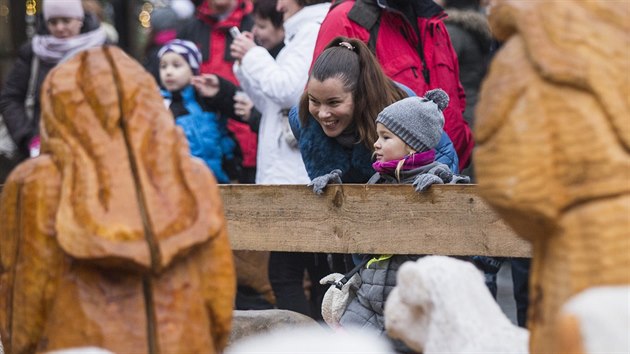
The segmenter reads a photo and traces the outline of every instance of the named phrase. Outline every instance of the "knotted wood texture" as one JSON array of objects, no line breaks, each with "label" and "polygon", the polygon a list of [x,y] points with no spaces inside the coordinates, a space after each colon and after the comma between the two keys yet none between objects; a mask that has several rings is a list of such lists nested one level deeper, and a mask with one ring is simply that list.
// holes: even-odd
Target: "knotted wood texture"
[{"label": "knotted wood texture", "polygon": [[480,193],[515,231],[533,243],[533,261],[530,280],[530,307],[528,322],[531,332],[531,353],[554,352],[554,329],[560,306],[571,296],[591,286],[630,283],[630,102],[630,61],[628,55],[630,44],[630,7],[623,1],[502,1],[492,8],[490,20],[494,35],[506,42],[493,61],[487,78],[483,85],[477,112],[476,139],[478,144],[475,156]]},{"label": "knotted wood texture", "polygon": [[423,193],[416,193],[411,185],[372,185],[342,184],[328,186],[322,195],[315,195],[309,187],[302,185],[221,185],[220,190],[223,197],[232,248],[236,250],[259,250],[301,252],[395,254],[484,255],[518,257],[530,257],[532,245],[517,236],[479,196],[475,185],[435,185]]},{"label": "knotted wood texture", "polygon": [[2,194],[0,234],[0,331],[7,353],[25,353],[91,345],[117,352],[184,353],[213,353],[223,350],[229,336],[235,289],[235,276],[222,205],[216,181],[206,166],[190,157],[184,136],[175,126],[172,116],[163,105],[155,82],[141,66],[118,48],[104,47],[82,52],[57,67],[47,76],[42,89],[42,155],[19,166],[8,179]]}]

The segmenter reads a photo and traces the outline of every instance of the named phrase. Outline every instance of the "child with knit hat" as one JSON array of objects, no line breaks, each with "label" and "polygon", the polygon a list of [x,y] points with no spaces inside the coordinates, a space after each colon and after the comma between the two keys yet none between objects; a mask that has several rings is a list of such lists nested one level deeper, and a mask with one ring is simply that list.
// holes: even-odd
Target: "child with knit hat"
[{"label": "child with knit hat", "polygon": [[[380,112],[376,120],[378,139],[374,144],[376,161],[372,164],[376,172],[367,184],[413,184],[416,191],[425,191],[431,184],[458,183],[469,183],[469,177],[454,175],[447,165],[435,161],[435,149],[442,136],[444,121],[443,111],[448,105],[448,96],[442,89],[436,89],[427,92],[424,97],[409,97],[389,105]],[[333,327],[357,327],[373,330],[382,335],[386,335],[384,324],[384,305],[390,292],[395,285],[397,271],[404,262],[417,260],[420,256],[408,255],[353,255],[357,268],[345,275],[334,273],[322,279],[320,284],[333,284],[325,294],[322,306],[322,315],[325,321]],[[392,340],[392,344],[399,353],[411,351],[400,341]]]},{"label": "child with knit hat", "polygon": [[233,176],[238,173],[234,170],[239,164],[237,160],[237,146],[227,129],[227,117],[237,117],[234,111],[234,96],[238,88],[229,81],[213,74],[207,74],[199,75],[200,64],[203,58],[196,45],[189,41],[176,39],[166,43],[159,51],[158,56],[160,60],[159,69],[160,80],[164,88],[161,92],[167,106],[174,115],[176,124],[182,128],[187,138],[192,155],[203,160],[212,171],[219,183],[229,183]]},{"label": "child with knit hat", "polygon": [[372,164],[377,173],[369,180],[367,184],[395,183],[412,184],[418,192],[426,190],[431,184],[456,183],[468,183],[469,179],[465,176],[454,175],[446,165],[435,161],[435,148],[440,140],[443,131],[444,121],[443,110],[448,106],[449,98],[445,91],[438,89],[427,91],[424,97],[409,97],[391,104],[381,111],[376,119],[378,139],[374,144],[376,161]]}]

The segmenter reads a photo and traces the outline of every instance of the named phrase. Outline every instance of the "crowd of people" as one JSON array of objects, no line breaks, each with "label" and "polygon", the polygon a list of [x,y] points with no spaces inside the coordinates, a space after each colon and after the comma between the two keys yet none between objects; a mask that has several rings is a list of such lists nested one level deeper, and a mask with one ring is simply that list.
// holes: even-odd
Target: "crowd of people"
[{"label": "crowd of people", "polygon": [[[477,1],[400,0],[290,0],[194,0],[195,14],[184,20],[169,6],[153,9],[151,30],[143,63],[159,83],[164,103],[184,132],[192,154],[205,162],[219,183],[307,184],[320,195],[329,183],[391,183],[412,184],[411,190],[423,191],[433,184],[469,182],[468,176],[458,174],[471,172],[473,141],[471,130],[477,91],[490,57],[491,39]],[[17,148],[17,161],[39,155],[39,88],[48,71],[78,51],[112,42],[96,16],[79,0],[43,0],[43,19],[37,35],[23,46],[0,94],[0,112],[10,137]],[[294,310],[321,320],[321,301],[328,286],[318,281],[331,272],[345,273],[360,264],[358,273],[364,282],[338,323],[373,327],[383,332],[382,305],[395,281],[395,271],[402,261],[419,256],[349,255],[272,252],[268,260],[269,280],[275,296],[265,306]],[[482,19],[478,33],[461,23],[445,21],[445,9],[454,5]],[[479,266],[492,264],[492,259],[479,258]],[[384,289],[372,299],[374,286]],[[244,308],[259,306],[236,303]],[[305,293],[304,284],[311,286]]]}]

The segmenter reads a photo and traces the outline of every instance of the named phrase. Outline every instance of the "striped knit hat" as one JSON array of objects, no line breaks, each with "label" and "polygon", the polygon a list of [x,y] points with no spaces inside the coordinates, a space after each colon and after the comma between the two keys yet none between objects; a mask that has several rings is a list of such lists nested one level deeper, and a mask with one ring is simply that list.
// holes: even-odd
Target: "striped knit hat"
[{"label": "striped knit hat", "polygon": [[442,111],[448,106],[449,98],[445,91],[439,89],[436,89],[425,92],[425,97],[409,97],[394,103],[388,106],[381,111],[375,121],[382,124],[417,152],[423,152],[433,149],[439,142],[443,133],[444,119]]},{"label": "striped knit hat", "polygon": [[191,67],[192,71],[195,75],[199,74],[200,65],[202,61],[202,56],[194,42],[185,40],[175,39],[166,43],[158,52],[158,57],[161,58],[165,53],[170,52],[174,52],[184,57]]}]

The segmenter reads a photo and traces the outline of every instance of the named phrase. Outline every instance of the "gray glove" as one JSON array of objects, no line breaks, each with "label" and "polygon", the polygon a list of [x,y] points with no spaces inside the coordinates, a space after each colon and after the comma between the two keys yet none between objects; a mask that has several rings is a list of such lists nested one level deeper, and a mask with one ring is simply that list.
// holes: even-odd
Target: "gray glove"
[{"label": "gray glove", "polygon": [[469,184],[470,182],[470,177],[465,175],[462,175],[454,174],[450,183],[455,184]]},{"label": "gray glove", "polygon": [[428,174],[436,175],[438,177],[445,183],[446,183],[450,182],[453,177],[453,174],[448,166],[444,164],[440,163],[438,165],[432,168],[428,171]]},{"label": "gray glove", "polygon": [[423,174],[416,176],[412,184],[416,192],[422,192],[426,190],[433,184],[444,184],[444,181],[439,177],[435,175],[427,173],[428,174]]},{"label": "gray glove", "polygon": [[324,188],[331,183],[342,184],[341,176],[343,171],[336,169],[329,173],[315,178],[307,185],[313,188],[313,192],[319,195],[323,193]]}]

